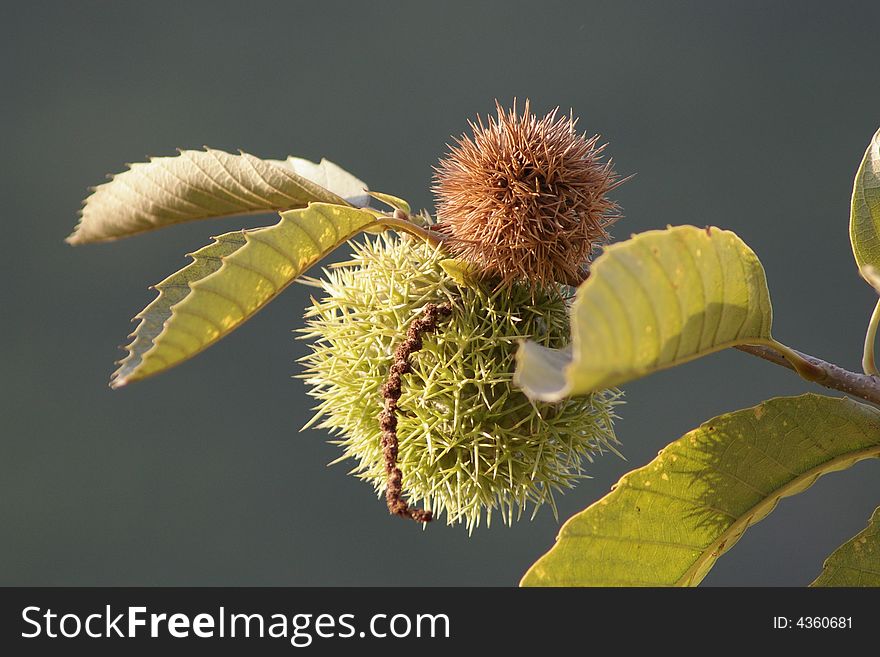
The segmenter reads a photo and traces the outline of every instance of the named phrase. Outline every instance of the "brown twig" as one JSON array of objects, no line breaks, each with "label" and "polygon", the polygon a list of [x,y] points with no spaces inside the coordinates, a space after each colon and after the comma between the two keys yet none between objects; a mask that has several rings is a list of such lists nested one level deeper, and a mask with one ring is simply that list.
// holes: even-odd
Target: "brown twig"
[{"label": "brown twig", "polygon": [[426,523],[432,521],[432,512],[410,506],[402,497],[402,472],[397,466],[398,447],[397,424],[398,401],[401,395],[402,375],[411,371],[410,356],[423,347],[422,336],[426,333],[436,330],[438,321],[452,312],[448,303],[439,304],[429,303],[425,307],[421,315],[411,322],[406,338],[396,349],[388,378],[382,389],[384,408],[380,415],[380,427],[382,431],[382,446],[387,478],[386,487],[386,501],[390,513],[419,522]]},{"label": "brown twig", "polygon": [[[870,402],[876,405],[880,405],[880,377],[851,372],[836,365],[796,351],[794,352],[817,369],[819,375],[809,379],[827,388],[837,390]],[[794,370],[795,368],[781,353],[767,346],[751,345],[742,345],[735,348],[770,362]]]}]

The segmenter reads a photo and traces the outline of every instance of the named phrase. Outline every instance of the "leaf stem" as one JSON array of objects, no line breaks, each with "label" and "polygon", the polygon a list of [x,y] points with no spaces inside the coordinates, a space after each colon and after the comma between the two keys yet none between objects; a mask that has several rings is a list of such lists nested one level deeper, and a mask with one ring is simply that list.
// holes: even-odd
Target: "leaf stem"
[{"label": "leaf stem", "polygon": [[377,217],[378,223],[382,226],[411,234],[421,238],[433,246],[438,246],[444,241],[444,235],[438,232],[427,229],[417,225],[411,221],[405,213],[398,210],[393,215],[381,213]]},{"label": "leaf stem", "polygon": [[827,388],[837,390],[880,406],[880,376],[851,372],[839,366],[790,348],[774,340],[769,340],[760,344],[740,345],[736,349],[795,371],[804,378]]},{"label": "leaf stem", "polygon": [[814,382],[821,382],[825,377],[825,372],[811,362],[801,354],[793,349],[774,339],[770,338],[766,344],[773,349],[782,354],[795,371],[806,380]]},{"label": "leaf stem", "polygon": [[870,319],[866,334],[864,348],[862,364],[863,370],[865,374],[873,376],[879,374],[877,367],[875,357],[875,340],[878,327],[880,323],[880,298],[877,303]]}]

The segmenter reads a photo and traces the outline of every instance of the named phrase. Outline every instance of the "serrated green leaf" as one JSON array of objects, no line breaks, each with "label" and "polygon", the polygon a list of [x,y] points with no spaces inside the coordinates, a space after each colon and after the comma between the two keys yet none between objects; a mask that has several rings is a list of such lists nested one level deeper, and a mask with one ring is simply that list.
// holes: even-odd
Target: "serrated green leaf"
[{"label": "serrated green leaf", "polygon": [[290,158],[286,161],[263,160],[246,153],[236,155],[213,149],[203,151],[181,150],[177,156],[152,158],[149,162],[131,164],[129,170],[114,176],[109,182],[97,186],[86,200],[79,223],[67,241],[72,244],[106,241],[192,220],[305,207],[309,202],[324,202],[334,204],[366,205],[365,184],[326,159],[317,164],[298,158]]},{"label": "serrated green leaf", "polygon": [[810,585],[814,587],[880,587],[880,506],[872,515],[866,528],[838,548],[826,559],[821,574]]},{"label": "serrated green leaf", "polygon": [[624,476],[608,495],[565,522],[555,546],[529,569],[521,583],[525,586],[686,586],[699,584],[720,555],[732,547],[748,527],[769,515],[781,498],[804,491],[823,474],[844,469],[861,460],[880,456],[880,411],[849,399],[808,394],[797,397],[771,399],[757,406],[716,417],[667,446],[653,462]]},{"label": "serrated green leaf", "polygon": [[771,340],[772,311],[763,268],[755,253],[733,232],[712,228],[701,229],[691,226],[679,226],[663,230],[646,232],[608,247],[592,266],[590,276],[579,288],[572,306],[572,344],[568,350],[552,350],[530,341],[521,344],[517,357],[516,383],[532,398],[548,401],[608,388],[725,348],[741,344],[768,344]]},{"label": "serrated green leaf", "polygon": [[878,130],[869,144],[855,177],[851,204],[850,235],[854,256],[859,267],[864,268],[867,264],[880,269],[880,130]]},{"label": "serrated green leaf", "polygon": [[370,212],[346,206],[312,203],[308,207],[282,213],[280,221],[275,226],[224,234],[215,238],[215,242],[192,254],[193,262],[157,285],[159,296],[136,317],[140,322],[127,349],[129,353],[112,377],[111,386],[116,388],[161,372],[194,356],[242,324],[318,260],[376,220]]}]

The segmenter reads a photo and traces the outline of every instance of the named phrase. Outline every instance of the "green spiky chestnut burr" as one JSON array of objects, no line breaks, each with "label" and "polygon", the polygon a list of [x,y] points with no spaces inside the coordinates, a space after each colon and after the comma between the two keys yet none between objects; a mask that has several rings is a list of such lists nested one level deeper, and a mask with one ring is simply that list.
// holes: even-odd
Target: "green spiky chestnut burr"
[{"label": "green spiky chestnut burr", "polygon": [[617,443],[612,426],[620,391],[609,390],[553,403],[531,402],[512,382],[517,341],[528,338],[557,349],[569,343],[567,297],[571,289],[554,284],[539,287],[475,282],[463,285],[449,276],[440,263],[448,256],[438,247],[411,236],[384,235],[351,244],[351,259],[327,269],[319,284],[324,294],[307,309],[304,336],[312,341],[303,376],[318,402],[314,422],[335,434],[343,453],[339,460],[353,460],[352,473],[373,485],[381,496],[388,477],[382,447],[383,389],[398,345],[427,304],[447,304],[452,311],[422,343],[402,381],[397,418],[397,464],[402,474],[402,491],[411,503],[422,504],[436,516],[445,515],[449,524],[464,522],[470,530],[499,511],[506,523],[519,518],[528,506],[554,505],[554,493],[570,488],[584,475],[584,463]]}]

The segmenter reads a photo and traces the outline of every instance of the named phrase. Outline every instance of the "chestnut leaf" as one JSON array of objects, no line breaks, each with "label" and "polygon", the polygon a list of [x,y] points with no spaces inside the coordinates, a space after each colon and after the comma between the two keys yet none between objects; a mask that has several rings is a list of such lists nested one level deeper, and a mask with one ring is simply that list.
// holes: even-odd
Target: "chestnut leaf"
[{"label": "chestnut leaf", "polygon": [[238,327],[277,295],[306,270],[370,224],[377,222],[376,216],[369,211],[336,204],[312,203],[305,208],[282,212],[280,221],[274,226],[226,233],[215,238],[213,243],[191,254],[193,262],[155,286],[159,296],[134,318],[140,321],[127,348],[128,353],[112,377],[111,386],[115,388],[166,370],[197,354]]},{"label": "chestnut leaf", "polygon": [[743,344],[763,344],[781,348],[771,337],[772,311],[764,270],[756,255],[735,233],[717,228],[700,228],[685,225],[642,233],[608,247],[592,265],[589,278],[580,285],[571,309],[571,346],[561,350],[548,349],[534,342],[524,342],[519,348],[515,381],[529,397],[544,401],[554,401],[615,386],[726,348]]},{"label": "chestnut leaf", "polygon": [[67,241],[72,244],[108,241],[192,220],[302,208],[312,201],[345,205],[366,206],[369,200],[363,182],[331,162],[323,160],[318,164],[300,158],[290,157],[285,161],[261,159],[246,153],[234,154],[208,148],[204,151],[182,150],[177,156],[152,158],[147,162],[131,164],[129,170],[112,177],[110,181],[96,187],[84,203],[79,224]]},{"label": "chestnut leaf", "polygon": [[[565,522],[554,547],[531,567],[521,582],[525,586],[690,586],[700,583],[722,553],[730,549],[750,526],[767,516],[782,498],[807,490],[822,474],[843,470],[862,460],[880,456],[880,410],[848,399],[807,394],[796,397],[770,399],[756,406],[715,417],[664,448],[652,462],[625,475],[609,494]],[[880,549],[862,554],[861,568],[880,572]]]}]

